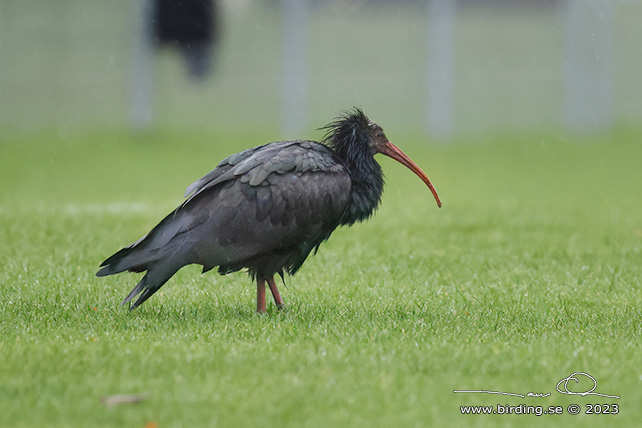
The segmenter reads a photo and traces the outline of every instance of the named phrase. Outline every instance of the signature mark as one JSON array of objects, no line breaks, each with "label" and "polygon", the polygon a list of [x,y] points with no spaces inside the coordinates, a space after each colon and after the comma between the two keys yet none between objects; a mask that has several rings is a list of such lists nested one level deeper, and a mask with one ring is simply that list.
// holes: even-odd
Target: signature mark
[{"label": "signature mark", "polygon": [[[573,372],[572,374],[560,380],[556,385],[556,391],[561,394],[568,395],[576,395],[583,396],[594,395],[603,397],[620,399],[621,396],[605,394],[594,392],[597,387],[597,382],[594,377],[584,372]],[[524,398],[527,397],[542,398],[550,396],[552,393],[542,393],[528,392],[527,394],[523,394],[511,392],[507,392],[487,390],[454,390],[453,393],[474,393],[493,394],[515,396]],[[580,382],[578,376],[581,378],[588,378],[593,382],[593,386],[585,391],[578,392],[570,390],[568,386],[569,381]]]}]

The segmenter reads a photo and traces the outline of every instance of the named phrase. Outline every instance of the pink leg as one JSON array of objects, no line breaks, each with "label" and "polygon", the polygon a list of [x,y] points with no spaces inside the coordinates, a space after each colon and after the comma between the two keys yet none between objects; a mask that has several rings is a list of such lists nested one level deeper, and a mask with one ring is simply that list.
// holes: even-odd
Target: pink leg
[{"label": "pink leg", "polygon": [[271,276],[271,277],[267,279],[268,284],[271,292],[274,298],[276,304],[279,309],[283,309],[285,305],[283,300],[279,292],[277,287],[273,276]]},{"label": "pink leg", "polygon": [[257,279],[257,313],[265,313],[266,311],[265,292],[265,280],[263,279]]}]

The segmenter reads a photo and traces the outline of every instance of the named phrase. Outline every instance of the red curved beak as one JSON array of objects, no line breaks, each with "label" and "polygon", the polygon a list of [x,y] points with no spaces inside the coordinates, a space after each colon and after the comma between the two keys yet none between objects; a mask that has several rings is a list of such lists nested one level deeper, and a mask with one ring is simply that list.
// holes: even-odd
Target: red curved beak
[{"label": "red curved beak", "polygon": [[438,207],[441,207],[442,205],[436,190],[428,177],[415,162],[411,159],[396,146],[392,142],[388,141],[386,145],[381,148],[380,153],[381,153],[395,160],[404,165],[420,177],[425,184],[429,187],[437,203]]}]

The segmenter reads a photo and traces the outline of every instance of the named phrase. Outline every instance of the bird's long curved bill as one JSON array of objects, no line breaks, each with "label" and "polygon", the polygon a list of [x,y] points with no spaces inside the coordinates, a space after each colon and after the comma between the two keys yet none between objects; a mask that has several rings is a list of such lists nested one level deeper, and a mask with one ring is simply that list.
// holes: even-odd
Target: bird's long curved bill
[{"label": "bird's long curved bill", "polygon": [[441,207],[442,205],[436,190],[428,177],[415,162],[411,159],[396,146],[391,142],[389,140],[381,151],[381,153],[403,164],[421,178],[424,183],[429,187],[437,203],[438,207]]}]

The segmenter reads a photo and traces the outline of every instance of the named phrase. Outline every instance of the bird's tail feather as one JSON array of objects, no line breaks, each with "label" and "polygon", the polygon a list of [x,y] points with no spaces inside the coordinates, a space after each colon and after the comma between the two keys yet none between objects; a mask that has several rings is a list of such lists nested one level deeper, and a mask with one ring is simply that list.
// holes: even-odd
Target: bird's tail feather
[{"label": "bird's tail feather", "polygon": [[132,304],[131,304],[129,309],[132,310],[139,306],[143,303],[150,297],[176,273],[180,267],[176,267],[160,266],[156,265],[149,268],[147,272],[140,281],[130,292],[120,304],[123,305],[129,303],[137,296],[139,298]]},{"label": "bird's tail feather", "polygon": [[147,253],[137,242],[120,250],[102,262],[100,266],[101,268],[96,274],[96,276],[101,277],[119,273],[127,270],[133,272],[141,272],[147,269],[148,264],[151,262]]},{"label": "bird's tail feather", "polygon": [[[128,303],[137,295],[146,288],[147,282],[147,274],[142,277],[142,278],[139,282],[130,292],[121,303],[121,307],[122,306]],[[132,305],[129,310],[133,309]]]}]

